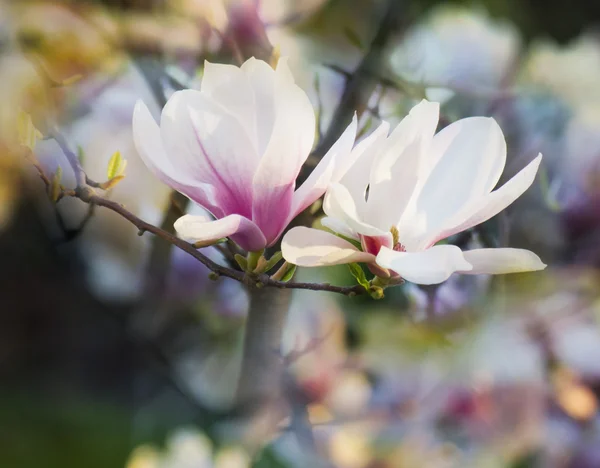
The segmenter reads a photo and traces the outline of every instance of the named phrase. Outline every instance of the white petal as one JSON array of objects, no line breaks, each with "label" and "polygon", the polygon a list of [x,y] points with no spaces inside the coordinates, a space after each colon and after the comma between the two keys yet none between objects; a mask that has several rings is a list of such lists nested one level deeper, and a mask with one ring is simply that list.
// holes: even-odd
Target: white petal
[{"label": "white petal", "polygon": [[339,182],[346,187],[351,194],[357,204],[365,205],[365,195],[367,187],[369,183],[369,177],[373,161],[385,143],[389,132],[389,123],[382,121],[378,128],[357,144],[352,151],[347,161],[347,167]]},{"label": "white petal", "polygon": [[406,280],[418,284],[437,284],[442,282],[449,278],[452,273],[459,271],[464,272],[472,268],[470,264],[464,259],[462,251],[458,247],[451,245],[439,245],[423,251],[417,252],[401,252],[395,251],[386,247],[382,247],[377,257],[376,263],[385,268],[391,269],[397,273]]},{"label": "white petal", "polygon": [[260,155],[264,153],[271,138],[274,129],[275,117],[275,84],[276,74],[270,65],[263,61],[252,57],[245,62],[241,67],[245,74],[253,90],[255,105],[254,109],[256,125],[257,150]]},{"label": "white petal", "polygon": [[383,230],[362,221],[362,215],[359,211],[352,196],[346,187],[338,183],[331,185],[325,197],[323,207],[326,214],[331,217],[336,218],[343,222],[351,229],[360,234],[372,236],[380,236],[389,234],[389,230]]},{"label": "white petal", "polygon": [[528,250],[508,248],[491,248],[487,249],[477,249],[463,252],[465,260],[473,266],[472,270],[463,272],[467,274],[504,274],[542,270],[547,267],[536,254]]},{"label": "white petal", "polygon": [[254,147],[254,151],[258,153],[257,122],[257,105],[254,90],[247,73],[235,66],[205,62],[204,73],[201,86],[201,91],[204,96],[209,97],[224,108],[237,119],[245,129]]},{"label": "white petal", "polygon": [[266,247],[266,241],[259,228],[251,221],[239,215],[232,215],[213,221],[204,216],[185,215],[177,220],[174,225],[176,231],[181,237],[190,242],[206,242],[215,241],[222,238],[230,237],[243,248],[248,251],[256,251]]},{"label": "white petal", "polygon": [[132,126],[133,138],[136,148],[141,158],[151,171],[168,185],[184,194],[207,209],[217,217],[222,216],[222,210],[217,206],[215,189],[212,185],[193,178],[188,167],[184,164],[175,167],[174,160],[165,150],[161,136],[160,129],[146,106],[142,101],[138,101],[134,109]]},{"label": "white petal", "polygon": [[506,153],[506,146],[503,135],[498,125],[493,119],[481,117],[473,117],[458,121],[448,126],[435,136],[430,150],[433,160],[440,158],[424,184],[416,203],[417,211],[425,213],[429,232],[439,230],[447,221],[472,203],[491,191],[501,174],[505,163]]},{"label": "white petal", "polygon": [[339,180],[338,174],[345,172],[355,138],[357,126],[357,120],[355,115],[352,121],[337,141],[330,149],[301,186],[294,192],[292,208],[290,215],[290,220],[309,206],[316,200],[323,195],[330,183]]},{"label": "white petal", "polygon": [[[370,184],[375,185],[381,181],[389,180],[392,173],[397,177],[402,175],[401,168],[417,171],[422,165],[430,171],[437,161],[430,161],[432,156],[430,151],[425,151],[430,145],[438,124],[439,116],[439,103],[423,100],[413,107],[407,116],[398,124],[389,137],[383,149],[377,156],[371,172]],[[406,153],[405,150],[416,142],[418,141],[419,145],[414,153]],[[417,175],[411,172],[410,179]]]},{"label": "white petal", "polygon": [[450,227],[445,228],[442,232],[436,233],[429,239],[429,242],[435,242],[477,225],[491,218],[503,210],[515,201],[519,197],[530,187],[534,180],[543,156],[540,153],[536,158],[523,169],[500,188],[480,199],[474,204],[472,209],[467,210],[464,214],[460,214],[449,223]]},{"label": "white petal", "polygon": [[373,262],[375,258],[373,255],[362,252],[350,243],[330,233],[320,230],[303,227],[297,227],[292,229],[284,235],[282,242],[282,254],[286,261],[300,266],[311,267],[341,264],[356,262]]},{"label": "white petal", "polygon": [[338,234],[340,234],[348,238],[356,240],[360,240],[359,235],[342,221],[336,218],[325,216],[320,221],[321,225],[329,229]]}]

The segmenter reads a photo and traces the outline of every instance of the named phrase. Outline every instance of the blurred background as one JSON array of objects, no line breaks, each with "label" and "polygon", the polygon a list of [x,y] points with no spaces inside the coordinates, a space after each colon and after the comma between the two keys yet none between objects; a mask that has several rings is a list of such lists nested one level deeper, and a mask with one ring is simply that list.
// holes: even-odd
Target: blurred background
[{"label": "blurred background", "polygon": [[[532,0],[443,1],[427,0],[140,0],[54,1],[2,0],[0,12],[0,467],[89,468],[288,467],[329,466],[346,468],[447,467],[600,467],[600,63],[600,3],[580,0],[536,2]],[[369,70],[361,90],[360,131],[364,136],[383,119],[396,123],[423,97],[442,102],[442,125],[472,115],[494,116],[500,124],[509,143],[505,181],[542,151],[545,160],[534,185],[504,213],[452,241],[462,245],[505,246],[533,249],[549,267],[543,272],[496,277],[454,277],[438,287],[403,286],[387,291],[385,300],[340,297],[320,292],[295,292],[283,333],[284,392],[291,414],[304,414],[302,428],[289,417],[266,439],[252,440],[260,430],[238,431],[235,424],[244,414],[233,404],[240,365],[248,299],[242,285],[229,280],[209,281],[208,271],[188,255],[137,229],[114,213],[67,198],[54,202],[52,186],[74,187],[75,182],[60,146],[48,134],[57,127],[91,178],[102,182],[117,151],[127,163],[123,179],[107,194],[144,220],[169,229],[182,211],[196,210],[150,174],[132,146],[131,121],[134,103],[142,98],[157,118],[168,95],[180,87],[198,87],[204,60],[236,64],[252,55],[266,59],[286,55],[298,83],[310,95],[318,114],[318,137],[335,127],[342,94],[358,68]],[[353,280],[346,268],[300,271],[298,279],[349,285]],[[224,261],[219,252],[204,249],[216,261]],[[49,190],[40,178],[38,168],[50,179]]]}]

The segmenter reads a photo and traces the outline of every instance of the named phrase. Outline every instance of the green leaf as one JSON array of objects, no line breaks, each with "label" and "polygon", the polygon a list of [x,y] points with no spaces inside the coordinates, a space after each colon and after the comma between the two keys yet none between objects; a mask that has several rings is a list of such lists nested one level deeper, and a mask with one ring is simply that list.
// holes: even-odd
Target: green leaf
[{"label": "green leaf", "polygon": [[32,151],[34,150],[38,140],[42,139],[44,137],[41,133],[34,125],[30,114],[20,110],[17,117],[17,135],[19,144],[20,144],[28,148]]},{"label": "green leaf", "polygon": [[49,188],[49,195],[52,201],[56,202],[58,199],[62,190],[61,184],[62,174],[62,167],[58,166],[52,178],[50,187]]},{"label": "green leaf", "polygon": [[78,145],[77,148],[77,156],[79,161],[82,166],[84,165],[85,155],[85,153],[83,147],[80,145]]},{"label": "green leaf", "polygon": [[243,271],[247,271],[248,265],[247,261],[245,257],[239,254],[235,254],[234,257],[235,260],[239,266]]},{"label": "green leaf", "polygon": [[278,251],[269,259],[264,267],[263,273],[264,272],[268,272],[275,267],[278,262],[282,260],[282,252]]},{"label": "green leaf", "polygon": [[292,278],[295,273],[296,269],[297,269],[297,265],[293,264],[291,264],[288,270],[283,277],[282,276],[281,282],[289,282]]},{"label": "green leaf", "polygon": [[107,175],[108,181],[118,176],[123,174],[126,165],[119,151],[116,151],[111,157],[108,164],[107,171]]},{"label": "green leaf", "polygon": [[360,265],[356,263],[349,263],[348,267],[353,277],[356,279],[357,283],[364,287],[368,292],[370,287],[369,281],[367,279],[364,271]]}]

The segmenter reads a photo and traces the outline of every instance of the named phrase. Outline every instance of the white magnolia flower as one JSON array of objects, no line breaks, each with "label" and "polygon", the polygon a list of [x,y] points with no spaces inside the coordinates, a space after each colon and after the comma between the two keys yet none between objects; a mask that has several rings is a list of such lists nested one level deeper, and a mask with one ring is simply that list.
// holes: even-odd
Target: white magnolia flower
[{"label": "white magnolia flower", "polygon": [[144,104],[140,101],[136,107],[133,120],[134,141],[141,156],[158,177],[209,211],[217,220],[211,221],[203,217],[187,215],[177,221],[175,227],[181,236],[193,241],[208,242],[229,236],[247,251],[256,251],[274,243],[290,221],[322,195],[330,183],[338,180],[350,164],[350,155],[356,132],[355,118],[301,187],[295,190],[296,178],[312,148],[315,134],[315,114],[307,95],[295,83],[285,59],[280,60],[275,71],[264,61],[251,58],[241,66],[206,63],[200,90],[185,90],[174,93],[163,110],[159,127]]},{"label": "white magnolia flower", "polygon": [[285,259],[300,266],[320,266],[356,262],[367,262],[373,272],[383,277],[397,275],[413,283],[434,284],[444,281],[454,272],[494,274],[538,270],[546,267],[534,253],[524,250],[505,248],[463,251],[455,245],[436,245],[439,241],[483,222],[497,214],[519,197],[532,183],[541,160],[541,154],[501,188],[493,191],[505,166],[506,146],[502,131],[492,118],[475,117],[459,120],[434,135],[439,116],[439,104],[421,101],[388,137],[389,126],[386,122],[353,149],[351,159],[355,162],[339,182],[331,185],[325,196],[323,225],[354,242],[324,231],[300,227],[292,229],[283,239],[282,248]]},{"label": "white magnolia flower", "polygon": [[469,9],[443,6],[432,11],[427,20],[410,29],[392,55],[391,62],[395,71],[406,79],[431,85],[457,87],[461,89],[470,87],[489,88],[496,88],[507,75],[514,64],[519,51],[520,39],[517,29],[511,24],[490,19],[484,12],[479,12]]}]

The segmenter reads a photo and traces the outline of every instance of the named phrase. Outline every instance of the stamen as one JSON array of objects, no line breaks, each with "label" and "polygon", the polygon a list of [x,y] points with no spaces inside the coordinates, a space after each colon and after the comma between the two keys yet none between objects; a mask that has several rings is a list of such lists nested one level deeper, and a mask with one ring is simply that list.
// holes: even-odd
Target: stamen
[{"label": "stamen", "polygon": [[390,229],[391,235],[392,233],[393,243],[392,241],[393,245],[394,246],[399,243],[399,232],[397,227],[396,226],[392,226]]},{"label": "stamen", "polygon": [[393,225],[390,229],[391,235],[392,233],[393,243],[393,250],[401,252],[405,252],[406,250],[404,246],[399,241],[399,232],[397,227]]}]

